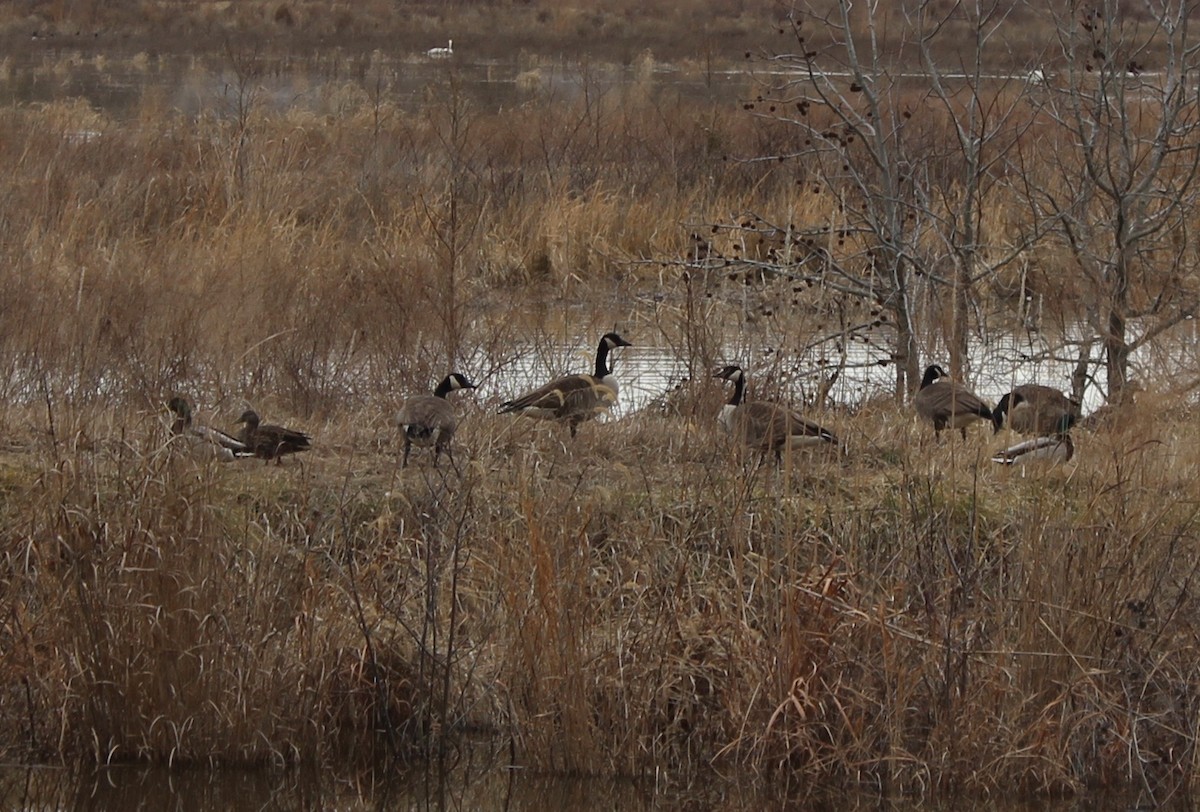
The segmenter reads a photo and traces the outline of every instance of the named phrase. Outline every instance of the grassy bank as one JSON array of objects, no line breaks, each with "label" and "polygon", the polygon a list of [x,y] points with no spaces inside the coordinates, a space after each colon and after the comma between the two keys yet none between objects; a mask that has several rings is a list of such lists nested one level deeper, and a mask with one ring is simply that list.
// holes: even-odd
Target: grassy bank
[{"label": "grassy bank", "polygon": [[518,763],[549,771],[623,774],[724,768],[901,786],[1052,790],[1193,779],[1195,679],[1196,449],[1190,416],[1077,435],[1078,457],[1066,467],[1022,475],[989,464],[990,435],[934,446],[909,413],[880,408],[822,418],[848,439],[845,457],[803,457],[781,472],[744,460],[715,433],[711,394],[694,399],[695,415],[633,414],[613,424],[587,426],[577,441],[467,405],[459,453],[462,475],[417,465],[399,471],[396,442],[375,414],[311,425],[318,447],[300,466],[206,465],[164,450],[165,431],[154,416],[97,414],[65,418],[78,432],[54,451],[41,436],[4,454],[4,747],[5,758],[273,763],[435,749],[471,729],[510,739]]},{"label": "grassy bank", "polygon": [[[799,456],[781,472],[742,457],[716,431],[720,393],[704,374],[733,349],[774,346],[786,355],[856,324],[887,330],[866,300],[756,271],[753,261],[780,249],[778,224],[799,224],[811,249],[869,261],[868,236],[838,230],[854,190],[803,159],[742,160],[797,152],[797,129],[782,121],[672,94],[649,78],[602,90],[585,77],[570,97],[533,94],[517,109],[478,111],[449,74],[418,115],[399,110],[387,81],[330,83],[317,105],[280,111],[263,102],[254,75],[233,64],[223,105],[184,117],[152,90],[130,121],[75,103],[7,107],[0,116],[0,199],[4,200],[0,313],[0,758],[266,764],[438,753],[468,731],[507,739],[518,763],[549,771],[626,775],[728,769],[907,788],[1074,790],[1090,785],[1191,783],[1195,778],[1194,576],[1198,453],[1185,356],[1174,334],[1159,337],[1173,380],[1146,380],[1138,413],[1077,436],[1076,461],[1023,476],[987,462],[1003,436],[934,444],[907,407],[869,399],[816,411],[848,444],[845,456]],[[652,409],[582,429],[579,439],[492,414],[520,357],[615,326],[638,346],[672,346],[693,374],[668,416]],[[198,399],[215,425],[229,426],[246,398],[268,419],[297,424],[314,434],[315,450],[293,465],[203,465],[169,450],[160,407],[176,391]],[[461,397],[460,470],[398,467],[398,440],[387,422],[405,394],[426,389],[453,367],[483,384],[479,398]],[[1032,244],[1019,281],[1004,270],[977,282],[980,333],[1017,320],[1015,297],[1036,285],[1049,321],[1068,328],[1086,303],[1066,257]],[[1193,211],[1184,211],[1174,252],[1140,254],[1128,297],[1150,308],[1190,254]],[[1056,189],[1077,167],[1042,159],[1056,132],[1045,117],[1019,133],[1028,185]],[[913,276],[914,319],[925,347],[941,347],[950,286]],[[997,246],[1027,225],[1011,186],[992,186],[979,225]],[[928,105],[908,138],[937,145],[953,129]],[[945,201],[929,200],[929,219],[946,216]],[[929,169],[955,178],[950,159]]]}]

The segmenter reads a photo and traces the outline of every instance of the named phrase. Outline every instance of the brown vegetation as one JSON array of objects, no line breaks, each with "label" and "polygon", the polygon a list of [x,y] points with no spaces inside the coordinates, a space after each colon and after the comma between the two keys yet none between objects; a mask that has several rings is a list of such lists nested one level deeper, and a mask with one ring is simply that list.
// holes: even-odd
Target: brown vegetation
[{"label": "brown vegetation", "polygon": [[[63,47],[160,49],[169,52],[219,52],[231,41],[275,53],[338,48],[368,51],[379,47],[389,53],[419,53],[452,37],[475,58],[502,59],[524,52],[546,56],[564,55],[630,64],[649,48],[660,60],[714,63],[724,66],[776,50],[798,9],[769,0],[683,0],[650,4],[628,0],[602,0],[584,5],[538,0],[519,3],[496,0],[479,0],[451,3],[358,0],[352,3],[330,3],[323,0],[222,0],[218,2],[154,0],[136,3],[64,2],[57,0],[24,0],[0,6],[0,34],[18,40],[35,34]],[[1053,38],[1043,8],[1013,3],[997,44],[1004,55],[997,68],[1037,63]],[[952,65],[971,38],[961,9],[949,2],[936,2],[932,10],[950,19],[938,53]],[[908,55],[913,43],[905,38],[902,8],[892,8],[880,41],[889,52]],[[804,5],[823,17],[836,7],[834,0],[819,0]]]},{"label": "brown vegetation", "polygon": [[[747,79],[748,112],[680,98],[648,80],[606,87],[585,71],[575,98],[534,95],[515,111],[472,106],[451,72],[415,114],[390,99],[387,70],[364,59],[363,81],[328,84],[322,106],[275,111],[262,101],[252,59],[230,52],[226,105],[189,118],[150,94],[130,121],[72,102],[8,108],[0,123],[4,239],[0,244],[0,426],[0,753],[7,759],[255,763],[363,758],[383,752],[432,755],[469,730],[507,738],[521,764],[564,772],[689,774],[713,765],[893,787],[1058,790],[1141,781],[1156,786],[1195,782],[1197,462],[1200,450],[1187,395],[1148,385],[1135,404],[1146,416],[1081,434],[1071,465],[1024,475],[990,466],[991,435],[935,445],[909,409],[881,399],[813,412],[847,447],[762,467],[716,433],[717,385],[682,388],[668,417],[651,410],[584,427],[570,444],[557,429],[492,414],[519,350],[549,336],[592,340],[615,322],[633,343],[676,346],[699,381],[741,335],[793,349],[820,335],[890,329],[878,307],[777,269],[788,255],[857,257],[872,250],[865,235],[842,228],[852,185],[835,186]],[[177,391],[201,401],[212,424],[229,427],[246,397],[274,418],[312,434],[314,450],[284,466],[199,464],[171,453],[161,405]],[[460,400],[458,467],[399,469],[399,440],[388,426],[401,392],[425,391],[452,367],[481,384],[480,401]],[[1049,271],[1059,256],[1039,244],[1027,261],[981,281],[974,302],[995,323],[1027,319],[1024,291],[1036,279],[1048,315],[1065,327],[1088,306],[1079,275]],[[1041,158],[1052,123],[1011,84],[996,90],[1030,120],[1020,170],[1043,190],[1061,189],[1072,164]],[[990,198],[980,228],[1000,237],[1029,229],[1028,203],[1008,187]],[[946,290],[920,281],[916,330],[928,346],[945,334]],[[1186,247],[1140,266],[1129,296],[1153,299]],[[952,129],[935,105],[922,106],[915,141],[933,144]]]},{"label": "brown vegetation", "polygon": [[398,443],[383,426],[343,418],[317,425],[318,448],[302,466],[204,465],[163,451],[167,430],[152,418],[104,411],[58,417],[79,429],[57,452],[43,438],[4,459],[4,748],[9,757],[257,763],[343,758],[387,750],[426,752],[470,729],[512,738],[518,761],[544,770],[597,773],[688,772],[710,764],[904,787],[1072,789],[1127,781],[1129,765],[1153,784],[1191,779],[1195,684],[1195,446],[1190,416],[1080,436],[1076,464],[1025,475],[990,466],[987,434],[934,447],[910,413],[884,408],[822,418],[848,439],[849,453],[799,457],[779,471],[746,459],[715,433],[710,392],[690,418],[643,413],[588,428],[566,448],[557,430],[472,409],[463,421],[463,477],[418,466],[399,472]]}]

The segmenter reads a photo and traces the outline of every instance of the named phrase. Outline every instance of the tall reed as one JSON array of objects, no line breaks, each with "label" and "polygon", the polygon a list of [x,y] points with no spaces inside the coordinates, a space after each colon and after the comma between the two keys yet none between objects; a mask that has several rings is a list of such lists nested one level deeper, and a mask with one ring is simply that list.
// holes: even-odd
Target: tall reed
[{"label": "tall reed", "polygon": [[[809,405],[847,441],[847,454],[796,455],[779,470],[728,444],[711,419],[722,397],[706,373],[725,352],[771,343],[787,351],[859,313],[831,292],[752,274],[734,256],[787,249],[762,213],[815,227],[825,250],[839,250],[834,195],[797,192],[797,168],[738,161],[779,131],[715,106],[638,95],[574,104],[534,102],[517,114],[476,111],[449,89],[408,118],[378,95],[346,93],[338,115],[272,111],[257,99],[192,120],[151,107],[135,126],[73,104],[11,109],[0,119],[0,186],[10,240],[0,242],[6,294],[0,302],[0,422],[6,429],[0,457],[0,755],[47,760],[280,763],[394,755],[437,757],[471,731],[506,738],[518,763],[559,772],[684,775],[714,766],[902,788],[1077,790],[1092,784],[1193,782],[1196,659],[1192,644],[1197,444],[1187,397],[1150,386],[1137,403],[1147,416],[1078,435],[1079,458],[1066,467],[1025,474],[995,469],[986,458],[1003,437],[938,443],[891,401]],[[617,320],[678,349],[692,373],[663,413],[652,409],[585,426],[574,442],[555,429],[491,414],[519,354],[540,335],[597,335]],[[174,391],[197,395],[212,423],[230,424],[245,400],[314,434],[315,451],[287,466],[200,464],[174,451],[157,413]],[[460,469],[399,468],[388,410],[456,365],[481,379],[479,402],[461,402]],[[706,273],[671,263],[701,252],[713,261]]]}]

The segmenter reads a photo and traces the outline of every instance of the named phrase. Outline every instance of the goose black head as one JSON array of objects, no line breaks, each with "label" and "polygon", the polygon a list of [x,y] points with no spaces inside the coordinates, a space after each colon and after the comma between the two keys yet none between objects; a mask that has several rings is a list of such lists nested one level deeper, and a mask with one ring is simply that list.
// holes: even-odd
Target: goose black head
[{"label": "goose black head", "polygon": [[938,365],[934,364],[926,367],[920,388],[925,388],[933,383],[938,379],[942,377],[946,377],[946,372]]},{"label": "goose black head", "polygon": [[713,374],[713,377],[723,379],[727,381],[734,382],[740,379],[744,378],[744,373],[741,367],[734,365],[727,365]]},{"label": "goose black head", "polygon": [[185,398],[178,396],[173,396],[167,404],[167,408],[178,417],[186,420],[191,417],[191,406]]},{"label": "goose black head", "polygon": [[452,391],[463,389],[477,389],[476,385],[461,373],[455,372],[451,372],[438,386],[434,391],[434,395],[443,398]]},{"label": "goose black head", "polygon": [[1017,392],[1010,392],[1003,395],[992,413],[992,418],[994,433],[999,432],[1003,426],[1004,421],[1007,414],[1018,405],[1026,400],[1024,396]]},{"label": "goose black head", "polygon": [[448,376],[451,381],[451,388],[456,390],[459,389],[475,389],[478,387],[461,373],[455,372]]}]

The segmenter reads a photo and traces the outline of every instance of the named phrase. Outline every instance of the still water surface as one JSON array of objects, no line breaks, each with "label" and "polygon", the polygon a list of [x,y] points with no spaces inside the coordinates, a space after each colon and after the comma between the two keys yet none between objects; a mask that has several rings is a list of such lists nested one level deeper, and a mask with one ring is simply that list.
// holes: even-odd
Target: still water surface
[{"label": "still water surface", "polygon": [[683,70],[648,59],[636,65],[589,65],[517,54],[502,60],[476,60],[466,56],[434,61],[418,54],[359,52],[337,49],[303,57],[264,58],[253,54],[158,54],[84,51],[65,43],[31,42],[0,60],[0,99],[25,105],[80,98],[117,120],[134,119],[147,94],[186,115],[233,110],[247,101],[260,110],[301,110],[336,115],[347,99],[345,88],[357,87],[361,93],[410,111],[420,109],[452,82],[481,110],[492,111],[514,107],[537,97],[565,100],[631,88],[667,90],[681,98],[708,99],[731,103],[749,93],[750,77],[745,71]]},{"label": "still water surface", "polygon": [[717,779],[681,786],[649,780],[591,779],[548,776],[506,768],[491,759],[468,759],[444,773],[404,767],[343,775],[313,768],[253,771],[116,767],[81,773],[51,768],[0,768],[0,810],[181,810],[237,812],[274,809],[321,810],[503,810],[507,812],[541,812],[545,810],[715,810],[887,810],[891,812],[941,812],[970,809],[986,812],[1074,812],[1084,810],[1123,812],[1141,809],[1185,810],[1193,808],[1186,798],[1156,798],[1149,794],[1092,796],[1073,799],[947,799],[885,798],[869,791],[822,793],[799,787],[764,786]]}]

